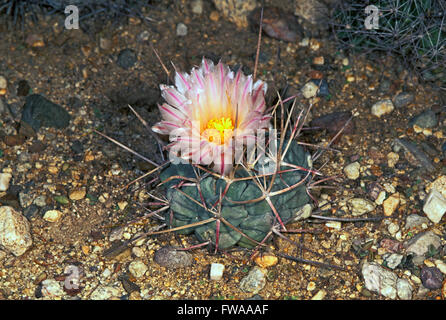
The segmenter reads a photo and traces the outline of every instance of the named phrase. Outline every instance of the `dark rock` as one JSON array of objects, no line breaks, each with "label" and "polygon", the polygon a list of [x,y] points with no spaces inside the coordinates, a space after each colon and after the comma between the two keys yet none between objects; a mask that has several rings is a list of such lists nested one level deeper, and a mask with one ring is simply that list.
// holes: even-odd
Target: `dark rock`
[{"label": "dark rock", "polygon": [[403,247],[403,244],[396,240],[385,238],[380,241],[380,247],[384,248],[392,252],[396,253],[401,251]]},{"label": "dark rock", "polygon": [[311,81],[316,84],[319,88],[317,95],[320,96],[328,96],[330,95],[327,81],[324,79],[312,79]]},{"label": "dark rock", "polygon": [[426,170],[430,172],[432,172],[436,169],[432,162],[430,158],[414,143],[406,139],[402,138],[401,139],[395,138],[393,146],[393,150],[398,153],[401,148],[402,148],[407,152],[411,154],[417,161],[419,166]]},{"label": "dark rock", "polygon": [[122,49],[118,55],[117,64],[121,67],[125,69],[129,69],[130,68],[135,64],[137,60],[137,56],[135,52],[131,49]]},{"label": "dark rock", "polygon": [[32,218],[37,216],[39,211],[39,207],[37,205],[33,204],[31,204],[31,205],[24,209],[24,215],[29,221]]},{"label": "dark rock", "polygon": [[10,206],[18,210],[20,210],[20,203],[17,195],[6,193],[6,194],[0,197],[0,205],[6,206]]},{"label": "dark rock", "polygon": [[71,150],[76,154],[82,154],[84,150],[83,144],[78,140],[76,140],[72,143],[71,148]]},{"label": "dark rock", "polygon": [[31,145],[28,150],[32,153],[39,153],[45,150],[46,149],[46,145],[41,142],[42,141],[36,140]]},{"label": "dark rock", "polygon": [[395,96],[393,101],[394,105],[396,108],[400,108],[405,106],[411,103],[414,99],[414,94],[409,92],[402,92]]},{"label": "dark rock", "polygon": [[27,97],[25,104],[23,108],[22,117],[21,121],[27,122],[36,132],[41,126],[46,127],[52,127],[60,129],[64,128],[68,126],[70,121],[70,116],[67,111],[60,106],[50,101],[44,97],[38,94],[34,94]]},{"label": "dark rock", "polygon": [[180,251],[172,247],[163,247],[156,252],[154,256],[154,261],[160,265],[169,269],[173,269],[190,266],[192,263],[192,258],[191,254],[185,251]]},{"label": "dark rock", "polygon": [[[351,116],[351,113],[347,111],[343,112],[336,112],[325,115],[315,119],[310,123],[311,126],[327,130],[329,134],[334,135],[338,133],[342,128]],[[349,134],[353,133],[355,128],[352,120],[346,127],[343,132],[345,134]]]},{"label": "dark rock", "polygon": [[429,142],[421,142],[420,144],[424,152],[425,151],[430,157],[434,157],[438,156],[438,152],[435,147],[434,145]]},{"label": "dark rock", "polygon": [[409,121],[409,126],[417,125],[422,128],[431,128],[436,126],[437,124],[437,118],[436,113],[429,109],[427,110],[426,110],[414,117]]},{"label": "dark rock", "polygon": [[444,142],[441,149],[442,149],[443,156],[446,157],[446,141],[445,144]]},{"label": "dark rock", "polygon": [[[298,22],[298,18],[292,14],[284,11],[277,7],[267,7],[264,7],[263,15],[262,29],[269,37],[289,42],[298,42],[302,37],[303,31]],[[257,8],[252,11],[249,17],[250,22],[256,30],[258,30],[261,13],[261,8]]]},{"label": "dark rock", "polygon": [[382,94],[384,94],[388,92],[390,88],[391,84],[391,81],[387,78],[383,78],[385,79],[382,79],[379,85],[378,91]]},{"label": "dark rock", "polygon": [[129,279],[128,275],[123,275],[119,277],[119,281],[120,280],[125,291],[129,294],[136,291],[140,291],[140,287]]},{"label": "dark rock", "polygon": [[6,145],[9,146],[14,146],[21,145],[25,143],[25,138],[24,136],[19,134],[20,135],[9,135],[4,137],[3,139]]},{"label": "dark rock", "polygon": [[110,247],[103,252],[103,256],[109,259],[115,258],[126,251],[127,250],[129,250],[128,243],[123,242],[119,241],[114,241]]},{"label": "dark rock", "polygon": [[429,289],[433,290],[438,289],[442,287],[443,277],[443,276],[441,272],[438,268],[434,267],[423,267],[421,270],[421,278],[423,286]]},{"label": "dark rock", "polygon": [[27,81],[25,80],[21,80],[18,82],[17,89],[17,95],[20,96],[26,96],[31,92],[31,88]]},{"label": "dark rock", "polygon": [[32,127],[26,122],[22,121],[20,121],[19,134],[24,136],[26,138],[36,137],[36,133]]}]

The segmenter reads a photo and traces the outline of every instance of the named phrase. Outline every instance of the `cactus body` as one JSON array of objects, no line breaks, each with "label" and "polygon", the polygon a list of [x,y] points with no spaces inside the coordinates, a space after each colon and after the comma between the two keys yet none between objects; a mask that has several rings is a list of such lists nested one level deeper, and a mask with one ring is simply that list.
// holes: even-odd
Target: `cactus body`
[{"label": "cactus body", "polygon": [[[219,249],[225,249],[233,246],[252,247],[257,244],[253,240],[261,242],[274,226],[278,224],[278,220],[272,209],[273,206],[283,222],[305,218],[302,208],[309,202],[309,196],[307,195],[305,179],[308,178],[308,170],[311,166],[311,161],[308,153],[293,140],[284,157],[279,170],[284,172],[278,173],[272,183],[273,175],[265,176],[266,185],[273,183],[270,193],[278,193],[270,197],[272,207],[265,198],[259,201],[249,201],[261,198],[264,193],[252,179],[241,180],[236,178],[248,177],[257,174],[260,170],[258,163],[251,171],[241,168],[236,169],[233,182],[227,187],[228,181],[210,174],[199,180],[199,185],[187,183],[180,185],[181,179],[177,178],[168,180],[171,176],[181,176],[187,178],[196,179],[196,171],[191,164],[170,164],[160,175],[161,181],[165,181],[164,185],[167,190],[167,198],[170,204],[170,211],[165,217],[171,228],[178,227],[200,222],[213,217],[218,217],[215,221],[200,225],[183,229],[177,232],[184,234],[194,234],[200,242],[210,241]],[[290,167],[285,164],[289,163],[304,168],[303,170],[297,170],[289,171]],[[264,184],[263,177],[258,177],[260,183]],[[283,148],[288,144],[285,140]],[[247,202],[241,204],[236,202]]]}]

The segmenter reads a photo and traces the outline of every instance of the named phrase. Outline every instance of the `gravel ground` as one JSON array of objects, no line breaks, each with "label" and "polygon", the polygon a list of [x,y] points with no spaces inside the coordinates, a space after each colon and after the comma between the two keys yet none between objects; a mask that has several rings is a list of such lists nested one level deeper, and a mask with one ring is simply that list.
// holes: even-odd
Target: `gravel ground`
[{"label": "gravel ground", "polygon": [[[377,221],[328,221],[311,219],[289,225],[290,229],[308,230],[288,237],[312,250],[304,250],[282,239],[276,239],[269,245],[282,254],[331,264],[344,270],[300,263],[275,255],[252,260],[250,251],[238,249],[216,253],[203,248],[190,251],[171,251],[169,247],[185,248],[196,244],[195,238],[165,234],[143,238],[129,246],[121,245],[139,234],[157,229],[160,225],[156,220],[142,219],[147,210],[150,193],[163,194],[149,178],[124,187],[153,167],[94,132],[103,132],[155,162],[161,161],[157,143],[128,108],[129,103],[151,126],[161,118],[155,104],[161,102],[158,84],[167,82],[167,77],[152,48],[156,49],[167,68],[172,72],[171,60],[178,70],[187,70],[199,64],[203,55],[234,66],[241,65],[248,74],[253,72],[258,32],[248,27],[239,28],[224,17],[224,11],[207,1],[174,1],[156,5],[145,13],[152,21],[145,23],[133,18],[127,23],[92,24],[88,32],[63,29],[63,16],[40,18],[39,23],[27,25],[23,31],[11,32],[0,28],[0,86],[5,79],[6,87],[0,89],[0,206],[0,221],[10,219],[32,238],[32,243],[21,242],[27,252],[17,254],[0,236],[0,299],[23,299],[281,299],[445,299],[446,250],[444,214],[446,206],[445,150],[446,124],[445,95],[430,84],[421,82],[392,57],[367,58],[338,51],[329,37],[316,37],[317,33],[306,30],[297,40],[289,43],[263,35],[258,76],[268,82],[270,100],[287,86],[289,95],[307,87],[309,98],[299,96],[299,103],[313,106],[311,117],[320,128],[306,131],[301,140],[325,147],[345,121],[345,113],[354,114],[353,123],[332,147],[340,152],[327,152],[314,164],[327,176],[338,175],[337,179],[328,183],[332,188],[312,190],[321,216],[338,218],[386,217]],[[70,123],[62,128],[44,126],[33,129],[19,121],[31,94],[41,95],[69,112]],[[329,91],[315,98],[311,92],[311,79],[326,79]],[[221,280],[210,280],[211,266],[214,262],[225,266]],[[278,1],[273,4],[292,14],[290,1]],[[202,4],[201,14],[196,4]],[[329,121],[320,117],[330,115]]]}]

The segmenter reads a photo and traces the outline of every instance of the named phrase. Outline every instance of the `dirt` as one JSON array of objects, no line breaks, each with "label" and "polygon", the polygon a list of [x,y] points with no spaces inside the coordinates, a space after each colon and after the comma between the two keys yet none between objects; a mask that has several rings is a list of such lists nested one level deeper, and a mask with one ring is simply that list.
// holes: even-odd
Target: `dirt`
[{"label": "dirt", "polygon": [[[154,50],[172,75],[175,69],[186,71],[199,64],[203,56],[222,61],[232,66],[242,65],[246,73],[253,73],[258,31],[249,28],[241,29],[216,13],[212,3],[205,1],[202,15],[193,14],[187,1],[170,1],[155,6],[145,13],[152,20],[146,23],[134,18],[127,23],[106,23],[99,31],[65,30],[61,16],[42,17],[37,24],[28,24],[23,31],[2,31],[0,46],[0,73],[8,80],[8,89],[3,98],[12,110],[3,114],[0,128],[7,135],[15,135],[25,98],[18,94],[17,84],[23,79],[29,83],[32,93],[38,93],[65,108],[72,117],[67,129],[40,128],[36,135],[13,147],[1,142],[0,170],[12,170],[13,177],[9,191],[18,190],[10,202],[25,215],[37,197],[44,196],[44,205],[38,206],[38,212],[29,217],[34,245],[19,258],[7,253],[0,260],[0,297],[7,299],[37,299],[43,279],[55,279],[63,286],[65,268],[70,265],[82,266],[81,290],[49,298],[89,298],[95,289],[106,284],[119,290],[112,298],[149,299],[247,299],[254,295],[240,290],[240,281],[255,263],[249,259],[251,252],[243,250],[215,253],[204,248],[192,250],[193,264],[187,268],[168,270],[152,261],[156,250],[167,245],[186,247],[197,244],[194,238],[169,234],[149,237],[137,246],[140,250],[129,249],[111,258],[103,254],[112,244],[109,238],[112,230],[123,228],[122,241],[161,225],[156,220],[140,219],[147,212],[148,192],[162,195],[162,190],[155,190],[156,183],[147,178],[125,187],[153,167],[93,131],[102,132],[157,163],[162,162],[158,144],[127,106],[129,102],[150,126],[161,119],[155,104],[161,102],[158,85],[169,80]],[[351,217],[341,203],[351,197],[367,198],[366,179],[348,180],[343,174],[343,167],[358,159],[364,177],[382,184],[392,184],[406,199],[387,221],[395,222],[403,232],[401,242],[413,236],[403,229],[407,214],[416,213],[422,215],[420,194],[426,185],[441,175],[445,163],[439,150],[444,138],[417,133],[406,125],[411,117],[432,106],[442,105],[441,92],[413,76],[393,58],[377,57],[371,59],[339,52],[331,38],[311,39],[321,47],[315,50],[296,42],[288,43],[263,35],[257,76],[268,82],[270,102],[287,85],[293,90],[299,90],[316,70],[323,73],[330,86],[330,97],[315,98],[312,113],[313,118],[340,111],[356,112],[354,133],[344,134],[334,147],[341,152],[327,152],[316,162],[326,176],[339,175],[338,179],[329,183],[334,189],[314,190],[315,198],[324,202],[328,213],[337,217]],[[286,254],[324,262],[343,267],[344,271],[295,262],[281,257],[276,265],[267,268],[266,285],[258,294],[262,299],[310,299],[319,291],[325,292],[325,299],[387,299],[365,289],[360,270],[361,263],[366,257],[356,254],[353,248],[354,240],[374,240],[367,256],[379,261],[379,242],[390,237],[386,222],[344,222],[339,230],[322,223],[304,222],[291,224],[290,228],[318,231],[287,235],[293,240],[302,243],[316,253],[302,251],[280,238],[271,244]],[[437,155],[433,157],[437,171],[418,173],[416,165],[401,156],[399,168],[388,168],[386,156],[392,151],[391,141],[403,136],[420,143],[427,141],[436,147]],[[380,118],[370,114],[371,105],[381,99],[392,98],[401,90],[415,93],[415,101]],[[301,139],[314,144],[326,144],[332,137],[323,130],[311,130]],[[123,49],[133,49],[138,60],[128,69],[121,68],[116,60]],[[149,268],[143,277],[135,278],[128,271],[129,262],[141,260]],[[211,263],[222,263],[225,267],[223,281],[210,281],[209,274]],[[440,299],[440,290],[433,290],[420,297],[415,296],[421,284],[414,282],[413,299]],[[43,219],[44,212],[55,208],[63,213],[59,221],[51,223]],[[140,289],[131,293],[123,287],[120,276],[125,275]],[[430,224],[429,228],[444,239],[444,223]],[[70,192],[84,188],[87,194],[79,200],[70,200]],[[176,25],[181,22],[187,25],[187,36],[176,36]],[[275,5],[289,10],[290,1],[275,1]],[[444,112],[434,132],[444,131]],[[313,66],[313,58],[325,57],[323,66]],[[379,88],[385,79],[391,85],[387,92]],[[369,216],[383,216],[382,205]],[[68,198],[67,204],[61,204],[56,195]],[[349,58],[349,67],[342,64],[343,56]],[[45,148],[31,148],[39,140]],[[346,81],[349,74],[357,78],[355,82]],[[299,97],[301,104],[308,105],[308,100]],[[35,48],[36,38],[44,43]],[[404,270],[396,270],[399,276],[404,277]]]}]

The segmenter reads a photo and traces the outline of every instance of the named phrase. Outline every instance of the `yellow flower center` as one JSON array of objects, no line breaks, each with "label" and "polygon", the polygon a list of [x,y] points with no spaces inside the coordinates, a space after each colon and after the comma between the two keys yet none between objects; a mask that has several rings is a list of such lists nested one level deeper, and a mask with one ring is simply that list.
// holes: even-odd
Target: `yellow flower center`
[{"label": "yellow flower center", "polygon": [[220,142],[220,144],[224,144],[226,139],[231,137],[234,127],[233,123],[231,119],[223,117],[219,119],[211,119],[207,124],[206,131],[205,129],[204,136],[211,142]]}]

